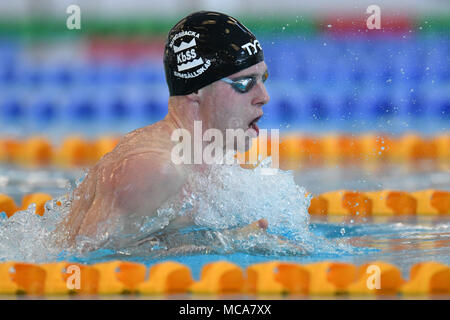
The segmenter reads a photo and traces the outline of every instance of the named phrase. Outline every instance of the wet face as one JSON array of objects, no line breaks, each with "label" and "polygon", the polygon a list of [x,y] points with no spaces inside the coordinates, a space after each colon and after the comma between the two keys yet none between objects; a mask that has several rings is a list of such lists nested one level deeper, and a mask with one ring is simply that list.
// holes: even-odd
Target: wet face
[{"label": "wet face", "polygon": [[259,129],[257,122],[263,114],[262,106],[266,104],[270,99],[262,80],[263,76],[267,71],[267,65],[263,61],[257,64],[232,75],[226,78],[234,81],[248,77],[256,77],[257,81],[255,85],[246,93],[239,92],[232,87],[232,85],[223,81],[217,81],[204,89],[203,96],[203,103],[202,113],[204,118],[208,120],[209,128],[216,128],[220,130],[225,138],[227,129],[233,129],[235,133],[243,133],[246,137],[244,146],[238,145],[236,139],[225,141],[226,149],[232,149],[242,151],[241,148],[248,150],[250,146],[250,140],[259,134]]}]

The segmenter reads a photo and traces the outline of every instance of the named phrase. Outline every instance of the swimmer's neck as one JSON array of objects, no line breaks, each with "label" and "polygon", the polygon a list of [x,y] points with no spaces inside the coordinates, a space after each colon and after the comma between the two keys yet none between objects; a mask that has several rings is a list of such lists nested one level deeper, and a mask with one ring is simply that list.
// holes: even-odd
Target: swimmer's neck
[{"label": "swimmer's neck", "polygon": [[[205,150],[205,147],[211,142],[202,140],[202,138],[206,130],[213,128],[212,122],[209,118],[208,114],[202,111],[199,104],[185,96],[169,97],[168,113],[163,120],[165,122],[174,130],[179,129],[184,129],[188,131],[193,139],[198,136],[198,132],[194,132],[195,124],[198,128],[199,124],[194,122],[201,121],[201,135],[199,136],[202,141],[203,146],[201,150]],[[191,167],[201,171],[209,170],[209,165],[205,164],[197,164]],[[195,151],[191,153],[191,163],[194,163]],[[229,150],[227,152],[226,146],[224,146],[223,154],[226,155]],[[191,146],[195,146],[195,142],[192,142]]]},{"label": "swimmer's neck", "polygon": [[168,107],[168,113],[164,119],[171,126],[175,129],[184,129],[188,131],[192,134],[194,133],[194,121],[201,121],[202,127],[202,134],[208,129],[212,128],[212,126],[209,119],[201,112],[199,104],[184,96],[177,96],[175,97],[170,97]]}]

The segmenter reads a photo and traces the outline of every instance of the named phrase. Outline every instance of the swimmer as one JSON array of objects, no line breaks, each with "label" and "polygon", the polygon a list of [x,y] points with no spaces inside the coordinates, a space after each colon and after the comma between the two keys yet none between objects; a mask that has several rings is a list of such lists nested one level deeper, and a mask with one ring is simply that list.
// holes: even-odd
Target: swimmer
[{"label": "swimmer", "polygon": [[[74,243],[77,236],[95,237],[99,232],[99,225],[106,221],[112,221],[116,218],[126,219],[131,215],[156,215],[157,209],[167,200],[181,192],[190,172],[207,170],[208,164],[175,164],[171,157],[172,150],[177,143],[171,140],[172,133],[178,129],[186,129],[194,137],[194,121],[202,121],[202,133],[211,128],[219,129],[225,138],[226,129],[242,129],[248,138],[256,137],[259,131],[257,122],[263,114],[262,107],[270,100],[264,84],[268,73],[261,46],[255,36],[239,21],[223,13],[200,11],[189,15],[176,24],[169,32],[164,53],[164,63],[166,79],[169,90],[168,113],[164,119],[154,124],[130,132],[121,139],[115,149],[106,155],[90,169],[82,182],[74,191],[70,212],[61,226],[67,243]],[[193,223],[192,219],[185,217],[179,217],[170,222],[166,229],[176,229]],[[263,219],[241,229],[241,235],[256,229],[266,230],[268,222]],[[235,141],[224,145],[224,153],[237,148]],[[250,147],[249,143],[245,143],[245,150]]]}]

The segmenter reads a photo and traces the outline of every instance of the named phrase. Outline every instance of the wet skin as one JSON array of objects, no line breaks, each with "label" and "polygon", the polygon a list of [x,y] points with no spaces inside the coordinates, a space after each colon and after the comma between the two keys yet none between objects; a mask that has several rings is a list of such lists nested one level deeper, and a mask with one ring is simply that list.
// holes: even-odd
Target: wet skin
[{"label": "wet skin", "polygon": [[[210,128],[219,129],[225,138],[225,129],[242,129],[250,135],[255,134],[249,126],[250,122],[263,115],[262,106],[270,100],[262,80],[257,83],[248,93],[238,93],[227,83],[220,81],[215,82],[187,96],[178,96],[169,98],[169,112],[164,119],[154,124],[130,132],[121,139],[115,149],[103,157],[96,165],[90,168],[83,182],[73,191],[73,200],[70,212],[60,228],[64,229],[67,244],[73,244],[77,235],[93,237],[98,233],[97,227],[102,222],[119,217],[124,218],[131,214],[144,215],[155,215],[158,208],[167,200],[181,191],[191,170],[205,170],[207,165],[175,165],[171,159],[171,151],[177,143],[170,139],[174,130],[184,128],[193,134],[194,121],[202,121],[203,132]],[[234,80],[239,77],[257,74],[260,79],[267,69],[265,62],[261,62],[228,77]],[[267,228],[267,220],[261,220],[241,230],[245,232]],[[170,223],[168,227],[174,229],[193,223],[185,218],[177,218]],[[237,148],[233,145],[224,145],[224,151]]]}]

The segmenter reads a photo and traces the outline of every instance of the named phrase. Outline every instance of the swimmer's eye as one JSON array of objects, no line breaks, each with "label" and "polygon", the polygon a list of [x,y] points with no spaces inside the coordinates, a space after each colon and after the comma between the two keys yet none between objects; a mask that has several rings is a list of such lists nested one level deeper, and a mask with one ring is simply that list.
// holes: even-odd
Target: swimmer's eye
[{"label": "swimmer's eye", "polygon": [[[226,78],[220,79],[223,81],[231,85],[237,92],[242,93],[246,93],[250,91],[254,86],[257,83],[258,79],[256,76],[248,76],[250,77],[245,77],[234,81],[228,78]],[[268,76],[268,72],[267,71],[262,75],[261,80],[263,83],[267,80]]]}]

